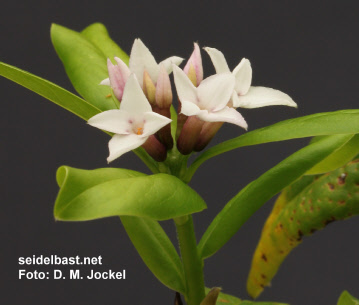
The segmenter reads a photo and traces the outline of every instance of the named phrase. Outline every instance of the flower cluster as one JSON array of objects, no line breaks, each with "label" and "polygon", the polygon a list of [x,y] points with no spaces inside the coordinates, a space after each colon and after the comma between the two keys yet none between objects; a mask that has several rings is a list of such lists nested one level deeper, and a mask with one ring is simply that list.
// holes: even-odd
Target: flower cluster
[{"label": "flower cluster", "polygon": [[[152,54],[140,39],[136,39],[133,45],[128,66],[119,58],[115,57],[116,66],[108,58],[108,68],[109,78],[103,80],[100,84],[110,86],[116,99],[120,102],[120,108],[103,112],[91,118],[88,123],[93,126],[111,132],[115,134],[109,142],[110,156],[106,159],[110,162],[127,152],[141,146],[157,161],[161,162],[166,159],[168,150],[172,149],[175,142],[180,153],[187,155],[194,151],[201,151],[210,141],[225,121],[247,129],[247,123],[236,108],[254,108],[272,105],[283,105],[297,107],[296,103],[286,94],[280,91],[269,88],[251,86],[252,78],[252,69],[248,59],[243,58],[231,73],[222,51],[212,48],[204,48],[210,57],[217,73],[203,80],[203,70],[201,54],[198,44],[194,43],[194,50],[183,69],[178,67],[184,59],[176,56],[170,57],[158,64]],[[179,101],[179,113],[176,129],[176,140],[171,137],[171,108],[173,97],[169,74],[173,71],[174,81]]]}]

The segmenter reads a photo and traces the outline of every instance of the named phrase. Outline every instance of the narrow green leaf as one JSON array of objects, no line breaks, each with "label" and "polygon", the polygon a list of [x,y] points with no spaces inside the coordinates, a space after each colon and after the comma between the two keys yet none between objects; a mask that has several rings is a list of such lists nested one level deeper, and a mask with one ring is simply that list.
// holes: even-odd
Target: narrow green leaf
[{"label": "narrow green leaf", "polygon": [[99,23],[94,23],[84,29],[81,34],[97,47],[103,53],[106,58],[110,58],[113,62],[114,57],[118,57],[128,65],[129,61],[129,57],[110,37],[108,32],[106,28],[103,24]]},{"label": "narrow green leaf", "polygon": [[158,222],[154,220],[130,216],[120,216],[121,220],[132,242],[143,260],[147,266],[152,272],[163,284],[172,289],[185,295],[185,287],[183,271],[181,261],[176,250],[166,234]]},{"label": "narrow green leaf", "polygon": [[359,133],[359,110],[343,110],[341,111],[315,114],[298,118],[283,121],[276,124],[252,131],[235,138],[219,144],[207,150],[198,157],[189,168],[186,181],[189,181],[199,166],[212,157],[237,148],[265,143],[281,141],[298,138],[302,138],[322,135],[345,134],[355,134]]},{"label": "narrow green leaf", "polygon": [[106,57],[99,48],[98,48],[83,35],[79,33],[66,28],[59,25],[53,24],[51,28],[51,39],[57,53],[64,65],[67,74],[77,92],[87,101],[103,111],[117,108],[115,102],[107,95],[111,94],[111,88],[107,86],[99,85],[103,79],[108,78],[108,74],[106,61]]},{"label": "narrow green leaf", "polygon": [[42,96],[67,110],[75,114],[86,121],[91,117],[101,112],[101,110],[68,91],[46,80],[27,72],[7,64],[0,62],[0,75]]},{"label": "narrow green leaf", "polygon": [[255,180],[248,185],[227,203],[220,213],[216,217],[203,236],[198,246],[200,255],[204,258],[211,256],[217,251],[232,237],[251,215],[257,211],[261,206],[277,193],[300,177],[307,171],[329,155],[338,147],[349,141],[353,135],[335,135],[307,146],[287,158]]},{"label": "narrow green leaf", "polygon": [[176,134],[177,124],[177,120],[178,118],[177,113],[172,104],[170,110],[172,122],[171,123],[171,134],[174,141],[175,143],[176,141]]},{"label": "narrow green leaf", "polygon": [[[113,169],[107,168],[87,171],[64,166],[59,168],[57,175],[60,189],[55,205],[54,212],[55,218],[59,220],[70,221],[82,221],[96,219],[105,217],[125,215],[151,218],[157,220],[164,220],[198,212],[206,208],[204,201],[198,194],[187,185],[177,178],[166,174],[159,174],[148,176],[139,174],[135,172],[121,169]],[[123,177],[125,173],[128,177]]]},{"label": "narrow green leaf", "polygon": [[359,152],[359,134],[354,135],[352,139],[336,150],[330,155],[307,172],[306,175],[315,175],[332,171],[346,164],[350,161],[354,159]]},{"label": "narrow green leaf", "polygon": [[351,295],[350,295],[348,291],[344,291],[341,295],[338,301],[337,305],[359,305],[359,299],[356,298]]},{"label": "narrow green leaf", "polygon": [[284,260],[293,249],[302,242],[302,237],[310,235],[323,228],[328,224],[336,220],[342,220],[359,214],[359,194],[358,190],[359,180],[359,159],[350,163],[345,166],[327,174],[315,176],[304,176],[283,190],[276,203],[263,228],[260,240],[253,256],[252,265],[247,283],[247,289],[249,294],[253,297],[257,297],[272,280]]}]

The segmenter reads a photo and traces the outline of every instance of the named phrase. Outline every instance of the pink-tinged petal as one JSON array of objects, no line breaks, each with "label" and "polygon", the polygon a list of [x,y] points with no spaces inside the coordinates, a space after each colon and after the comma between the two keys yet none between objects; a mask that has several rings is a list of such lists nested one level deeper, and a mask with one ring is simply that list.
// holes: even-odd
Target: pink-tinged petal
[{"label": "pink-tinged petal", "polygon": [[172,56],[160,62],[159,65],[163,65],[165,68],[168,74],[169,74],[173,71],[172,64],[179,66],[182,62],[184,59],[180,57],[176,56]]},{"label": "pink-tinged petal", "polygon": [[132,127],[129,121],[131,120],[131,116],[127,111],[117,110],[109,110],[98,114],[92,117],[88,120],[88,124],[99,129],[118,134],[130,134]]},{"label": "pink-tinged petal", "polygon": [[237,92],[234,90],[232,94],[231,100],[232,102],[232,106],[235,108],[239,107],[240,103],[240,102]]},{"label": "pink-tinged petal", "polygon": [[135,74],[131,74],[129,77],[125,86],[122,101],[120,107],[120,109],[128,112],[132,114],[142,114],[145,112],[151,112],[152,110],[151,106],[143,92],[138,82]]},{"label": "pink-tinged petal", "polygon": [[230,73],[221,73],[209,77],[202,81],[197,89],[199,101],[199,105],[201,109],[206,109],[211,112],[220,110],[224,108],[230,100],[234,87],[234,83],[235,81],[233,75]]},{"label": "pink-tinged petal", "polygon": [[206,47],[205,46],[204,50],[208,53],[215,68],[216,72],[216,73],[220,73],[231,72],[229,68],[225,58],[222,52],[214,48]]},{"label": "pink-tinged petal", "polygon": [[110,81],[110,79],[108,78],[105,79],[100,82],[100,86],[101,85],[111,86]]},{"label": "pink-tinged petal", "polygon": [[158,107],[163,108],[168,108],[171,106],[173,97],[172,95],[171,82],[168,74],[164,65],[160,63],[160,71],[157,82],[156,87],[156,103]]},{"label": "pink-tinged petal", "polygon": [[147,47],[143,43],[140,39],[135,39],[131,52],[129,64],[130,71],[136,74],[138,81],[142,88],[143,80],[143,75],[145,69],[149,74],[154,83],[156,83],[159,71],[159,67],[155,59]]},{"label": "pink-tinged petal", "polygon": [[142,137],[147,137],[155,133],[163,127],[170,123],[172,120],[166,117],[154,112],[149,112],[144,114],[144,124]]},{"label": "pink-tinged petal", "polygon": [[118,65],[113,65],[109,58],[107,61],[108,69],[111,88],[112,88],[115,96],[119,101],[121,101],[125,85],[130,74],[129,68],[120,59],[116,57],[115,60],[117,61]]},{"label": "pink-tinged petal", "polygon": [[185,73],[181,69],[174,65],[173,66],[174,80],[178,96],[181,102],[184,101],[188,101],[193,103],[197,103],[198,102],[197,93],[197,89],[192,83]]},{"label": "pink-tinged petal", "polygon": [[197,116],[201,119],[201,120],[209,122],[225,122],[235,124],[247,130],[248,126],[242,115],[233,108],[225,107],[225,108],[219,111],[215,112],[211,112],[205,113],[203,112]]},{"label": "pink-tinged petal", "polygon": [[137,135],[133,134],[125,135],[121,135],[115,134],[109,142],[109,151],[110,153],[108,158],[107,159],[108,162],[111,162],[119,157],[125,153],[137,148],[138,147],[142,145],[147,139],[147,137],[141,137]]},{"label": "pink-tinged petal", "polygon": [[186,66],[184,67],[183,71],[188,75],[191,64],[192,64],[195,70],[196,76],[197,86],[200,84],[203,79],[203,69],[202,60],[201,56],[200,49],[197,43],[194,43],[194,50],[192,54],[187,62]]},{"label": "pink-tinged petal", "polygon": [[261,87],[250,87],[250,88],[247,94],[243,96],[239,96],[239,107],[246,108],[257,108],[266,106],[279,105],[283,105],[297,108],[297,104],[286,94],[280,91],[271,88]]},{"label": "pink-tinged petal", "polygon": [[235,89],[239,96],[247,94],[250,87],[252,80],[252,70],[251,65],[248,59],[243,58],[241,61],[233,71],[233,75],[234,75],[236,80],[235,83]]},{"label": "pink-tinged petal", "polygon": [[195,116],[203,112],[207,113],[209,111],[205,110],[202,110],[194,103],[190,101],[184,100],[182,100],[181,105],[181,113],[187,116]]}]

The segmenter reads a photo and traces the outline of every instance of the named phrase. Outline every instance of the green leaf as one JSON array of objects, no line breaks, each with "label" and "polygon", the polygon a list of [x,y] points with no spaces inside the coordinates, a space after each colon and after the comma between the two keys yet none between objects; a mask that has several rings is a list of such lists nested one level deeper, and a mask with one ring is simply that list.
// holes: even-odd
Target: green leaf
[{"label": "green leaf", "polygon": [[359,133],[359,110],[344,110],[340,111],[315,114],[298,118],[283,121],[276,124],[252,131],[235,138],[219,144],[207,150],[198,157],[189,168],[186,181],[189,181],[199,166],[209,159],[215,156],[234,149],[242,147],[272,142],[323,135],[344,134],[354,134]]},{"label": "green leaf", "polygon": [[352,139],[336,150],[330,155],[307,172],[306,175],[313,175],[330,172],[346,164],[350,161],[354,159],[359,152],[359,134],[352,137]]},{"label": "green leaf", "polygon": [[[257,302],[242,300],[238,298],[231,295],[227,294],[221,292],[218,297],[216,305],[286,305],[288,304],[273,302]],[[208,294],[210,290],[209,288],[208,288],[205,289],[207,295]]]},{"label": "green leaf", "polygon": [[7,64],[0,62],[0,75],[42,96],[58,105],[75,114],[86,121],[91,117],[101,112],[101,110],[75,95],[64,89],[46,80],[27,72]]},{"label": "green leaf", "polygon": [[356,298],[350,295],[348,291],[344,291],[341,295],[338,301],[337,305],[359,305],[359,300]]},{"label": "green leaf", "polygon": [[108,78],[108,74],[106,61],[106,57],[103,52],[84,36],[79,33],[66,28],[59,25],[53,24],[51,28],[51,39],[57,53],[64,65],[67,74],[77,92],[87,101],[103,111],[118,108],[112,98],[107,97],[111,92],[111,88],[108,86],[99,85],[103,79]]},{"label": "green leaf", "polygon": [[177,114],[176,110],[175,110],[173,105],[172,104],[170,110],[172,122],[171,123],[171,134],[174,141],[174,146],[176,142],[176,137],[177,121],[178,117]]},{"label": "green leaf", "polygon": [[347,142],[352,138],[352,135],[334,135],[307,146],[287,158],[242,189],[239,193],[228,202],[222,210],[215,218],[203,236],[198,246],[201,257],[204,258],[211,256],[223,246],[238,230],[247,220],[253,214],[266,202],[285,187],[293,182],[318,163],[332,153],[333,150]]},{"label": "green leaf", "polygon": [[150,218],[157,220],[165,220],[201,211],[206,208],[204,201],[198,194],[187,185],[177,178],[166,174],[159,174],[147,176],[130,170],[108,168],[93,170],[84,170],[61,166],[57,173],[57,180],[60,187],[61,188],[55,203],[54,214],[56,219],[68,221],[82,221],[95,219],[112,216],[118,216],[122,215],[143,217]]},{"label": "green leaf", "polygon": [[359,160],[356,160],[332,172],[318,176],[304,176],[283,190],[276,203],[263,228],[261,237],[253,257],[251,268],[247,283],[247,290],[252,297],[257,297],[272,280],[284,260],[287,256],[296,246],[302,242],[303,236],[311,235],[316,231],[322,229],[328,224],[336,220],[342,220],[359,214],[359,192],[357,192],[359,181]]},{"label": "green leaf", "polygon": [[185,295],[185,289],[184,276],[181,261],[176,250],[166,234],[158,222],[154,220],[130,216],[120,216],[121,220],[132,242],[145,263],[152,272],[163,284],[172,289]]},{"label": "green leaf", "polygon": [[115,63],[113,60],[115,56],[118,57],[128,65],[129,61],[129,57],[110,37],[108,32],[106,28],[103,24],[99,23],[95,23],[83,29],[84,30],[80,33],[99,49],[103,53],[105,57],[110,59]]}]

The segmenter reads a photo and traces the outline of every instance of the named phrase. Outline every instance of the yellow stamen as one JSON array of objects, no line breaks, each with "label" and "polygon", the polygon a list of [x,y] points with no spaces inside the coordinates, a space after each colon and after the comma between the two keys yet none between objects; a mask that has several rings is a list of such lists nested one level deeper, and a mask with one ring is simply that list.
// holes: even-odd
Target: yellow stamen
[{"label": "yellow stamen", "polygon": [[137,136],[138,135],[142,135],[143,133],[143,128],[142,127],[138,127],[136,131]]}]

